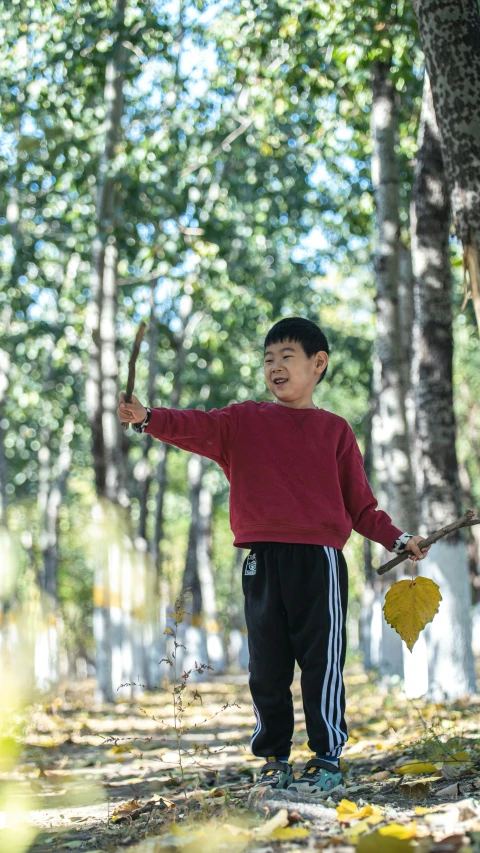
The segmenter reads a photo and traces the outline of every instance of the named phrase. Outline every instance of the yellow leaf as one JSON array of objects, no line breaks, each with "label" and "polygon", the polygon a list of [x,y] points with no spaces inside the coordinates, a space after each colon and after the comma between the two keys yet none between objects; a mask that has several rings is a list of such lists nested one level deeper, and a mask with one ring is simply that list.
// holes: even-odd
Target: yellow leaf
[{"label": "yellow leaf", "polygon": [[432,812],[432,809],[427,808],[423,807],[416,807],[414,811],[416,815],[422,815],[427,814]]},{"label": "yellow leaf", "polygon": [[287,826],[289,821],[288,818],[288,810],[284,808],[278,811],[275,815],[262,826],[255,829],[255,835],[259,838],[269,838],[273,832],[279,828],[283,828]]},{"label": "yellow leaf", "polygon": [[381,816],[382,813],[378,806],[365,805],[360,810],[355,803],[346,799],[342,799],[341,803],[336,808],[338,819],[344,823],[349,822],[354,819],[361,819],[373,816]]},{"label": "yellow leaf", "polygon": [[355,844],[357,843],[359,836],[367,832],[375,825],[381,822],[384,818],[382,814],[372,814],[372,815],[362,820],[360,820],[347,830],[346,835],[350,843]]},{"label": "yellow leaf", "polygon": [[111,755],[116,755],[128,752],[130,751],[130,747],[129,747],[125,745],[113,745],[106,753],[106,755],[113,756]]},{"label": "yellow leaf", "polygon": [[302,827],[285,827],[276,829],[268,836],[272,839],[286,840],[306,838],[309,834],[309,829]]},{"label": "yellow leaf", "polygon": [[404,826],[397,824],[392,824],[378,829],[366,835],[361,836],[358,842],[357,853],[407,853],[414,850],[415,848],[412,842],[416,832],[416,824],[414,821],[411,825]]},{"label": "yellow leaf", "polygon": [[338,818],[342,822],[347,822],[355,818],[358,814],[358,808],[356,804],[352,801],[346,799],[342,799],[340,803],[336,808]]},{"label": "yellow leaf", "polygon": [[439,604],[442,598],[437,584],[428,578],[420,576],[412,580],[404,580],[394,583],[387,592],[383,609],[386,621],[393,627],[405,642],[411,652],[413,647],[418,638],[420,631],[424,629],[425,625],[432,620],[438,610]]},{"label": "yellow leaf", "polygon": [[415,838],[417,826],[415,821],[411,822],[411,823],[404,825],[393,823],[379,829],[378,831],[380,835],[401,839]]},{"label": "yellow leaf", "polygon": [[437,769],[431,762],[410,762],[394,769],[394,773],[401,775],[411,774],[418,775],[431,773],[435,773]]}]

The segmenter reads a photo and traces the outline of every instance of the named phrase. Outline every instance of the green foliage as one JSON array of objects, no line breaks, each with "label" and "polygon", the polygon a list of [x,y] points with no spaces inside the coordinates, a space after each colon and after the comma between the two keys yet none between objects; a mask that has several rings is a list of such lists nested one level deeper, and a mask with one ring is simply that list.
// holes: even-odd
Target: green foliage
[{"label": "green foliage", "polygon": [[[423,62],[411,3],[380,0],[287,2],[230,0],[212,17],[205,2],[183,4],[181,21],[165,6],[127,0],[124,26],[116,19],[114,0],[14,1],[0,9],[0,100],[2,148],[0,202],[3,211],[0,265],[4,285],[0,292],[0,349],[9,355],[8,386],[0,415],[8,474],[9,519],[14,532],[31,531],[33,547],[23,553],[24,571],[42,574],[42,487],[57,478],[63,428],[72,419],[71,461],[59,526],[59,594],[71,632],[71,649],[90,650],[91,569],[83,551],[82,532],[94,495],[90,433],[86,413],[93,239],[99,226],[114,236],[119,254],[117,311],[119,390],[125,387],[130,347],[140,318],[147,317],[153,286],[159,336],[153,405],[168,405],[175,378],[182,388],[179,407],[221,407],[233,400],[267,399],[261,363],[263,338],[270,325],[282,316],[299,313],[324,325],[332,348],[329,373],[317,392],[318,404],[347,418],[363,442],[374,337],[373,208],[370,174],[370,74],[373,61],[389,62],[399,97],[402,222],[407,230],[409,194],[418,120]],[[98,177],[105,136],[105,73],[122,44],[125,103],[117,143],[108,167],[115,201],[112,222],[96,222]],[[166,573],[175,588],[181,572],[189,521],[185,455],[175,450],[169,455],[164,553]],[[233,549],[228,553],[227,487],[219,471],[215,481],[215,562],[221,607],[230,597]],[[456,370],[463,387],[476,388],[474,333],[469,305],[464,326],[457,324]],[[139,483],[134,474],[144,438],[122,436],[134,522],[139,516]],[[178,317],[185,296],[192,300],[185,342],[188,355],[177,371]],[[188,71],[192,45],[210,47],[216,59],[212,70]],[[147,403],[148,345],[143,343],[137,369],[136,394]],[[468,459],[468,397],[458,398],[461,457]],[[147,457],[154,473],[158,449],[154,444]],[[478,492],[478,461],[468,464]],[[153,515],[150,511],[148,533],[153,535]],[[158,489],[153,477],[151,501]]]}]

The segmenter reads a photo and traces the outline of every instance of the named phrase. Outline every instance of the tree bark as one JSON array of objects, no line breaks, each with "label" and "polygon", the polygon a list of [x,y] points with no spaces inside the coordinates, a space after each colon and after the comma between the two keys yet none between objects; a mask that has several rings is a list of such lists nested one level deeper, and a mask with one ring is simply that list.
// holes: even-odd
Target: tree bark
[{"label": "tree bark", "polygon": [[58,571],[58,540],[59,510],[65,495],[67,482],[71,466],[71,450],[70,445],[74,432],[74,422],[68,417],[63,426],[60,450],[57,466],[56,478],[49,484],[48,493],[43,515],[42,532],[42,542],[44,589],[51,598],[53,604],[57,607],[58,601],[57,579]]},{"label": "tree bark", "polygon": [[191,511],[191,517],[185,566],[182,586],[183,590],[190,589],[190,602],[188,608],[189,614],[180,627],[180,641],[185,648],[178,651],[183,653],[181,665],[184,670],[191,671],[190,680],[197,680],[197,673],[195,669],[195,663],[207,663],[207,653],[205,631],[202,622],[202,595],[198,567],[199,540],[201,536],[200,525],[200,499],[202,468],[201,456],[191,453],[188,462],[188,477]]},{"label": "tree bark", "polygon": [[450,192],[452,209],[456,232],[463,245],[465,266],[469,274],[471,293],[478,326],[480,331],[480,77],[480,16],[478,0],[413,0],[432,89],[433,102],[439,130],[439,138],[446,177]]},{"label": "tree bark", "polygon": [[201,625],[202,595],[198,573],[198,558],[197,560],[199,529],[199,507],[201,483],[201,457],[196,454],[191,454],[188,461],[188,477],[191,512],[191,517],[185,566],[182,585],[183,590],[190,589],[192,598],[190,623],[197,626]]},{"label": "tree bark", "polygon": [[115,350],[115,319],[117,299],[117,251],[115,233],[115,204],[114,177],[110,172],[120,134],[120,122],[123,111],[123,90],[125,59],[125,51],[119,31],[123,28],[126,0],[117,0],[113,26],[117,31],[111,57],[106,65],[104,92],[105,114],[105,136],[97,177],[96,222],[97,226],[92,248],[91,298],[89,303],[88,320],[90,335],[90,372],[86,385],[87,410],[92,434],[94,470],[97,494],[125,504],[126,496],[118,496],[119,476],[119,455],[122,444],[120,436],[121,427],[116,415],[118,367]]},{"label": "tree bark", "polygon": [[[467,549],[470,579],[472,587],[472,600],[475,604],[479,604],[480,598],[480,526],[472,526],[466,534],[467,538]],[[465,463],[459,463],[459,477],[465,505],[475,507],[475,501],[472,491],[472,485],[469,473]]]},{"label": "tree bark", "polygon": [[[360,648],[363,655],[363,662],[365,669],[370,670],[378,666],[378,655],[372,654],[372,628],[373,624],[372,615],[372,605],[375,597],[374,586],[375,576],[372,561],[372,542],[364,536],[363,545],[365,579],[360,606],[359,625],[359,636]],[[365,427],[366,439],[364,454],[364,468],[366,476],[369,482],[373,482],[373,453],[372,430],[373,417],[377,406],[377,399],[373,392],[373,372],[370,376],[369,409],[367,414]]]},{"label": "tree bark", "polygon": [[[439,529],[463,514],[456,450],[456,426],[453,405],[452,366],[453,345],[452,334],[452,283],[449,242],[449,230],[451,213],[438,131],[428,77],[426,76],[411,210],[415,313],[413,370],[415,394],[416,426],[420,462],[418,487],[421,535]],[[427,692],[435,702],[455,698],[476,691],[471,643],[470,605],[471,601],[465,534],[459,530],[451,534],[448,541],[437,542],[421,564],[422,575],[429,577],[439,585],[443,599],[438,614],[424,632],[424,646],[427,656],[428,685],[416,694]],[[421,667],[421,646],[418,648],[416,665],[414,648],[411,662],[418,672]]]},{"label": "tree bark", "polygon": [[[120,509],[125,510],[130,503],[122,477],[122,448],[124,444],[123,430],[116,414],[118,365],[116,351],[117,273],[117,256],[114,176],[112,167],[121,131],[121,120],[124,105],[123,86],[125,76],[126,50],[123,44],[126,0],[116,0],[114,17],[111,23],[111,30],[114,36],[111,55],[106,65],[104,86],[105,132],[97,176],[96,231],[92,247],[91,295],[87,320],[90,336],[90,371],[86,386],[87,411],[92,435],[93,462],[97,497],[97,504],[94,508],[94,518],[101,526],[113,524],[120,537],[121,523],[116,527]],[[119,543],[111,541],[107,527],[102,527],[109,542],[104,564],[99,555],[95,555],[95,591],[94,630],[96,649],[98,688],[97,698],[112,701],[120,679],[119,646],[125,626],[117,624],[121,609],[117,599],[120,594],[118,556]],[[128,645],[132,639],[126,635],[123,641]]]},{"label": "tree bark", "polygon": [[[377,496],[380,506],[387,508],[395,524],[406,531],[415,527],[415,496],[410,458],[408,428],[405,409],[406,377],[403,366],[402,331],[400,320],[398,283],[400,270],[400,211],[398,163],[395,147],[398,130],[398,116],[395,87],[390,77],[390,63],[376,61],[372,69],[372,181],[374,188],[378,241],[375,268],[377,286],[376,307],[377,332],[374,365],[374,392],[379,404],[373,419],[373,455],[376,474]],[[403,674],[402,644],[398,634],[382,620],[379,667],[384,674]],[[387,585],[376,580],[376,593],[382,604]],[[377,555],[383,563],[389,552],[377,548]]]},{"label": "tree bark", "polygon": [[213,665],[217,674],[223,671],[225,663],[223,644],[220,632],[216,600],[215,581],[212,558],[212,520],[213,498],[211,493],[204,483],[204,477],[209,461],[202,456],[201,463],[201,484],[199,498],[199,503],[197,553],[198,574],[201,591],[202,611],[205,627],[208,662]]},{"label": "tree bark", "polygon": [[[10,356],[6,349],[0,349],[0,526],[8,530],[7,495],[8,469],[5,453],[5,433],[6,431],[2,425],[4,414],[5,401],[10,379]],[[6,336],[9,331],[12,312],[11,306],[7,305],[2,309],[2,323]]]}]

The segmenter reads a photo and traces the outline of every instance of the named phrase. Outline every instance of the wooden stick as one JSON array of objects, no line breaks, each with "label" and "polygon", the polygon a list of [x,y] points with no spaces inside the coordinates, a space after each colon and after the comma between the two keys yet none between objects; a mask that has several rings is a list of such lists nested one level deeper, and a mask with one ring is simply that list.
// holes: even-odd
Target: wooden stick
[{"label": "wooden stick", "polygon": [[[474,510],[469,510],[459,519],[444,527],[418,543],[418,547],[422,550],[455,530],[465,527],[480,524],[480,518],[473,518]],[[382,575],[402,562],[413,552],[406,550],[376,570],[378,575]]]},{"label": "wooden stick", "polygon": [[[137,332],[129,363],[127,386],[125,396],[125,402],[129,404],[132,400],[135,378],[136,361],[139,353],[140,345],[142,341],[146,327],[146,323],[142,321]],[[122,423],[124,430],[128,430],[129,426],[129,422],[124,422]]]}]

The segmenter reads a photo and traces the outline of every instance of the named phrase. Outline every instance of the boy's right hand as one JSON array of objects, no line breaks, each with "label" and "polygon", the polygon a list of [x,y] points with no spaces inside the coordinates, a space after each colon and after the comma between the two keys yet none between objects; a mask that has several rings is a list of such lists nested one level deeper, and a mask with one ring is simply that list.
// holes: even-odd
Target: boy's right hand
[{"label": "boy's right hand", "polygon": [[132,403],[125,403],[125,392],[120,392],[120,399],[117,408],[117,414],[121,423],[142,423],[147,414],[146,409],[134,395],[132,395]]}]

